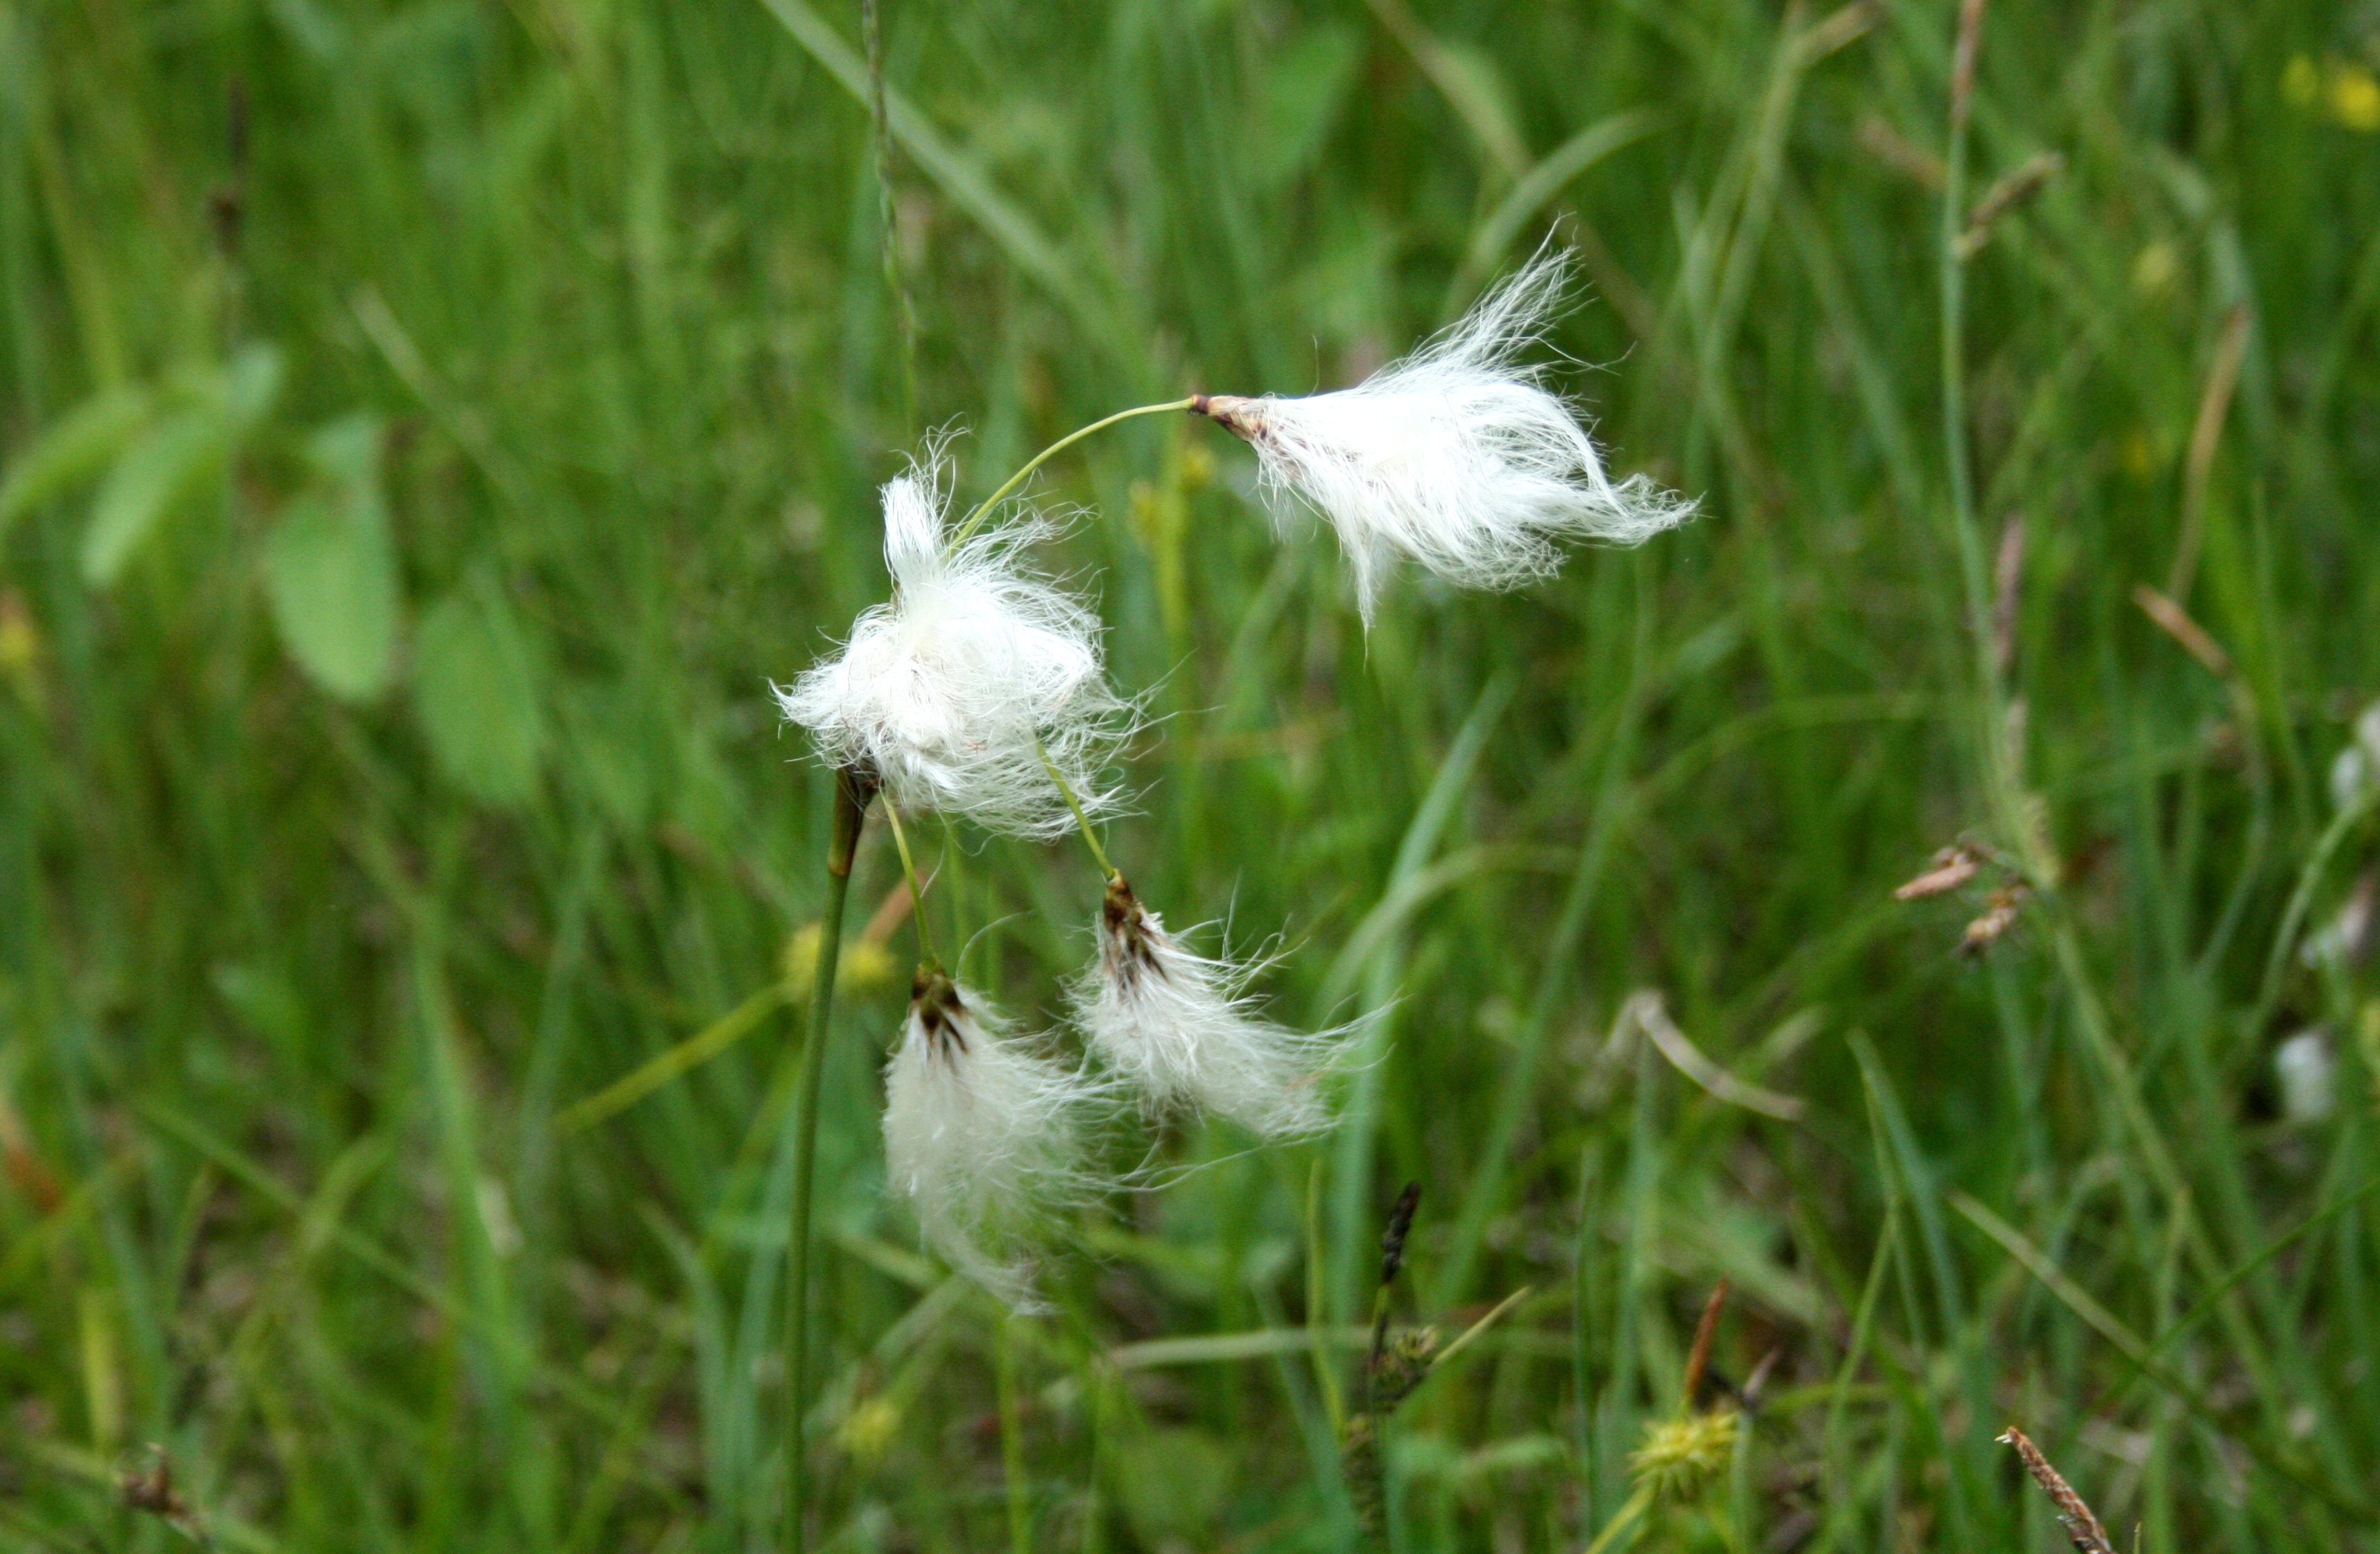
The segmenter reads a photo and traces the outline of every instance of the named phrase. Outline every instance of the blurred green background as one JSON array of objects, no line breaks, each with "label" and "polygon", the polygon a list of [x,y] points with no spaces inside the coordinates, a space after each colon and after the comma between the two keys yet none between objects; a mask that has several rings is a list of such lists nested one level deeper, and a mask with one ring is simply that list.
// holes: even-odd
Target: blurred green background
[{"label": "blurred green background", "polygon": [[[1730,1383],[1777,1356],[1732,1462],[1639,1524],[1646,1548],[2053,1549],[2061,1536],[1996,1434],[2022,1423],[2130,1548],[2380,1548],[2379,1007],[2364,956],[2380,725],[2355,745],[2380,619],[2380,12],[2368,4],[1995,0],[1981,23],[1968,188],[1944,227],[1952,6],[1453,0],[1129,0],[1111,6],[884,2],[890,187],[878,182],[859,16],[843,0],[0,0],[0,1548],[164,1549],[182,1534],[118,1502],[118,1465],[151,1442],[223,1548],[723,1551],[779,1537],[783,1203],[768,1160],[801,1031],[787,1004],[819,897],[825,782],[768,699],[884,588],[873,492],[929,427],[957,421],[962,498],[1080,422],[1144,400],[1342,385],[1409,347],[1551,233],[1580,254],[1589,298],[1554,340],[1614,459],[1704,499],[1692,527],[1508,598],[1404,580],[1365,636],[1328,537],[1273,538],[1243,448],[1187,419],[1133,422],[1052,466],[1047,495],[1096,509],[1047,560],[1099,593],[1117,682],[1154,698],[1114,856],[1169,919],[1285,938],[1262,990],[1300,1024],[1376,1012],[1336,1135],[1286,1149],[1176,1123],[1112,1147],[1194,1170],[1084,1214],[1049,1271],[1057,1316],[1016,1324],[926,1261],[881,1188],[875,1072],[906,989],[889,846],[865,843],[824,1110],[815,1537],[836,1549],[1350,1548],[1331,1439],[1390,1197],[1425,1187],[1398,1311],[1454,1329],[1516,1290],[1521,1302],[1396,1415],[1387,1447],[1397,1549],[1578,1549],[1622,1506],[1645,1422],[1671,1416],[1704,1296],[1732,1280],[1711,1364]],[[1087,951],[1098,881],[1076,850],[929,836],[972,974],[1037,1018]],[[1957,429],[1975,487],[1963,531],[1945,415],[1942,251],[1967,232]],[[1890,894],[1961,836],[2033,876],[2021,900],[1998,861],[1942,897]],[[568,1109],[700,1034],[716,1053],[602,1118]],[[914,322],[914,365],[882,256],[888,211]]]}]

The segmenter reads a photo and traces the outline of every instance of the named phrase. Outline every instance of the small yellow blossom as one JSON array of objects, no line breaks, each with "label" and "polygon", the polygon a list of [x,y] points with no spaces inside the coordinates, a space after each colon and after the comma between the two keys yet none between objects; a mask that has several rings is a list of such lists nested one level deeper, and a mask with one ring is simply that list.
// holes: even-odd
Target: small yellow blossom
[{"label": "small yellow blossom", "polygon": [[878,1460],[892,1443],[902,1418],[897,1405],[889,1398],[878,1396],[860,1401],[844,1418],[836,1431],[837,1443],[854,1461],[865,1463]]},{"label": "small yellow blossom", "polygon": [[1665,1499],[1685,1495],[1726,1466],[1738,1437],[1739,1414],[1730,1408],[1690,1415],[1648,1426],[1644,1444],[1631,1457],[1631,1467],[1639,1482]]},{"label": "small yellow blossom", "polygon": [[2380,133],[2380,81],[2365,65],[2351,59],[2331,58],[2319,67],[2309,55],[2293,55],[2284,69],[2281,81],[2282,96],[2294,106],[2311,113],[2320,113],[2340,127],[2361,133]]},{"label": "small yellow blossom", "polygon": [[2327,103],[2334,121],[2350,129],[2365,134],[2380,132],[2380,79],[2361,64],[2349,61],[2334,64],[2328,83]]}]

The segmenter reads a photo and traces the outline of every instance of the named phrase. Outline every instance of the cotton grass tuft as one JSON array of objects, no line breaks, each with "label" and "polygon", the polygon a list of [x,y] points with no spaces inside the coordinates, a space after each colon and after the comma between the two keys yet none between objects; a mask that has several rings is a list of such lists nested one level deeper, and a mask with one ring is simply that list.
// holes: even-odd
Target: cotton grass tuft
[{"label": "cotton grass tuft", "polygon": [[1541,338],[1570,293],[1570,269],[1564,257],[1548,252],[1506,281],[1438,339],[1351,389],[1305,397],[1200,395],[1193,406],[1253,446],[1278,520],[1290,520],[1302,504],[1331,523],[1354,570],[1360,611],[1367,624],[1397,556],[1410,556],[1441,578],[1466,588],[1508,589],[1553,573],[1560,563],[1558,539],[1592,539],[1633,545],[1685,519],[1694,505],[1639,475],[1615,483],[1571,406],[1543,386],[1541,369],[1518,364],[1518,354]]},{"label": "cotton grass tuft", "polygon": [[1317,1075],[1339,1046],[1333,1036],[1299,1033],[1261,1018],[1245,993],[1247,969],[1190,952],[1145,907],[1121,875],[1111,878],[1102,906],[1098,958],[1070,989],[1076,1019],[1091,1049],[1111,1069],[1140,1089],[1152,1106],[1193,1105],[1228,1118],[1261,1137],[1279,1139],[1309,1135],[1328,1126],[1331,1116]]},{"label": "cotton grass tuft", "polygon": [[1048,1210],[1096,1191],[1098,1184],[1079,1164],[1078,1144],[1102,1099],[1102,1088],[1083,1073],[1029,1051],[984,997],[937,970],[919,969],[902,1040],[888,1063],[882,1126],[890,1184],[911,1207],[929,1247],[1017,1310],[1039,1309],[1032,1291],[1030,1245]]},{"label": "cotton grass tuft", "polygon": [[1098,620],[1085,605],[1029,569],[1025,552],[1056,532],[1053,521],[1033,513],[979,531],[953,548],[947,539],[948,465],[933,444],[917,466],[883,488],[886,557],[894,596],[859,616],[842,652],[774,691],[784,717],[808,730],[827,762],[872,768],[893,804],[968,817],[990,830],[1036,840],[1066,832],[1075,819],[1044,762],[1045,755],[1090,816],[1111,812],[1119,799],[1102,777],[1134,722],[1134,705],[1115,695],[1105,680]]}]

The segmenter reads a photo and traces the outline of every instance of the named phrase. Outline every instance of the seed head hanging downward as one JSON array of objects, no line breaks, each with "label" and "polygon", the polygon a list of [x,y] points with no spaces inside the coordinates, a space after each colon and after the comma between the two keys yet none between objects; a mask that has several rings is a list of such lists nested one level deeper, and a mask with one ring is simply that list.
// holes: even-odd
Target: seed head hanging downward
[{"label": "seed head hanging downward", "polygon": [[1449,332],[1351,389],[1303,397],[1200,395],[1193,407],[1252,444],[1278,518],[1289,518],[1298,501],[1317,510],[1334,527],[1354,572],[1359,605],[1367,625],[1388,571],[1402,553],[1458,586],[1504,589],[1556,571],[1561,559],[1553,540],[1576,537],[1634,544],[1685,519],[1694,505],[1640,475],[1614,483],[1571,407],[1543,386],[1541,370],[1515,362],[1520,351],[1540,339],[1568,297],[1570,271],[1563,256],[1547,252],[1487,296]]},{"label": "seed head hanging downward", "polygon": [[1118,874],[1107,888],[1099,932],[1099,958],[1071,989],[1075,1014],[1090,1046],[1110,1067],[1140,1088],[1155,1105],[1191,1104],[1220,1113],[1260,1135],[1278,1138],[1312,1134],[1327,1125],[1330,1116],[1315,1074],[1337,1046],[1332,1038],[1294,1032],[1258,1017],[1242,990],[1247,973],[1227,962],[1202,957],[1183,947]]},{"label": "seed head hanging downward", "polygon": [[1042,763],[1045,751],[1089,814],[1111,810],[1117,796],[1100,780],[1131,722],[1132,709],[1105,682],[1097,619],[1087,607],[1027,568],[1023,551],[1053,532],[1052,523],[1036,515],[984,529],[951,550],[947,544],[948,469],[938,447],[929,446],[919,465],[883,488],[886,555],[894,598],[860,614],[842,652],[775,691],[783,716],[809,730],[829,763],[872,767],[895,805],[965,815],[994,831],[1038,839],[1062,834],[1074,817]]},{"label": "seed head hanging downward", "polygon": [[1076,1147],[1085,1111],[1099,1099],[1098,1087],[1078,1072],[1026,1051],[983,997],[937,970],[919,969],[902,1040],[887,1065],[883,1133],[890,1182],[915,1211],[927,1244],[948,1262],[1020,1310],[1033,1308],[1027,1248],[1035,1222],[1049,1209],[1093,1185],[1077,1162]]}]

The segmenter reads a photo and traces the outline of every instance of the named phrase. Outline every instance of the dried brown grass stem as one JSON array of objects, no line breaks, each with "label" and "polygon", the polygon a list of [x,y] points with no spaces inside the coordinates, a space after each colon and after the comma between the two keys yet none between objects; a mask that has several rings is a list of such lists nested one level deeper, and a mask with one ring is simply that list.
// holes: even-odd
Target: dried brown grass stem
[{"label": "dried brown grass stem", "polygon": [[2058,1517],[2074,1548],[2084,1554],[2117,1554],[2101,1523],[2086,1503],[2023,1432],[2012,1426],[1998,1440],[2013,1447],[2028,1473],[2057,1505]]}]

